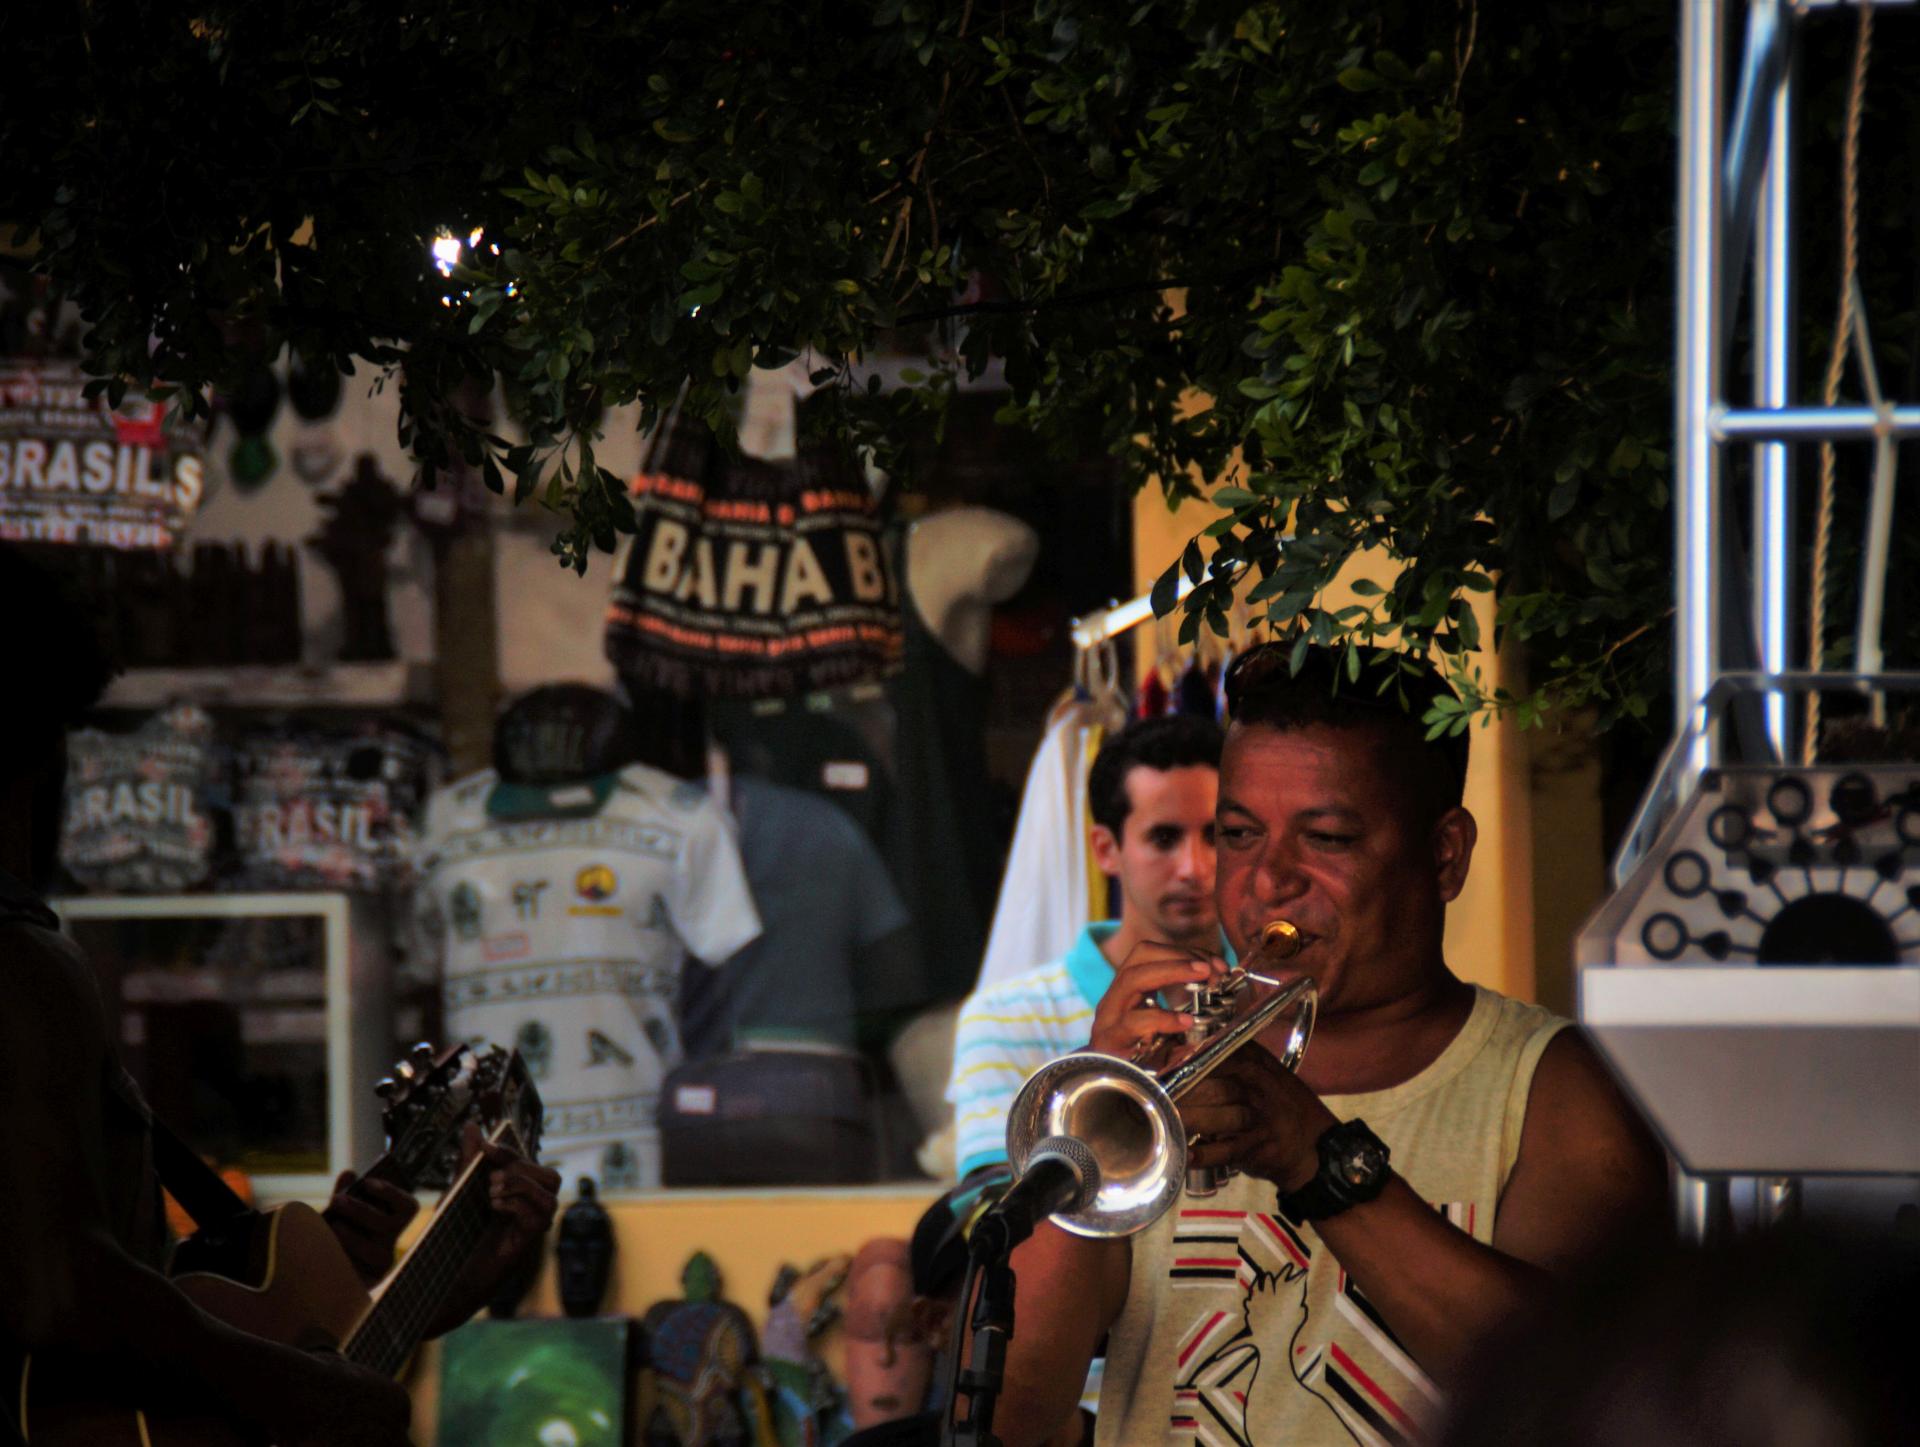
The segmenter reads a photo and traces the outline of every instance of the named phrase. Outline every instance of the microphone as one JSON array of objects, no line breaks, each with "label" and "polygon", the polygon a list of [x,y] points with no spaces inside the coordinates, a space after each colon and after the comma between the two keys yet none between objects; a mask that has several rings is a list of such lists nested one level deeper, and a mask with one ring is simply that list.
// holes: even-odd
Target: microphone
[{"label": "microphone", "polygon": [[1054,1214],[1081,1209],[1097,1196],[1101,1183],[1099,1168],[1090,1147],[1075,1137],[1060,1135],[1040,1139],[1029,1153],[1024,1170],[1004,1196],[977,1221],[969,1237],[970,1253],[979,1261],[1004,1260],[1018,1244],[1030,1236],[1039,1222]]}]

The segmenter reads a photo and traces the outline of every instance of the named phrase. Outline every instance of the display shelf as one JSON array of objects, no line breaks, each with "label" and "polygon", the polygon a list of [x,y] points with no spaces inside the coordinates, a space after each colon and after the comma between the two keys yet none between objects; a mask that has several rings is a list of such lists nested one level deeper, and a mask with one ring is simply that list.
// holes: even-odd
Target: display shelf
[{"label": "display shelf", "polygon": [[[341,893],[237,893],[157,896],[87,896],[55,900],[54,907],[99,971],[130,1070],[177,1130],[196,1142],[226,1135],[239,1158],[303,1157],[301,1168],[252,1168],[261,1200],[324,1199],[340,1169],[364,1167],[382,1148],[378,1103],[370,1087],[395,1059],[386,961],[378,930],[361,900]],[[293,932],[234,934],[283,919]],[[260,952],[270,943],[293,950],[289,957]],[[165,1089],[149,1075],[164,1062]]]},{"label": "display shelf", "polygon": [[278,707],[387,708],[430,702],[433,696],[432,671],[425,663],[394,662],[321,665],[250,665],[131,669],[114,679],[101,703],[106,708],[151,709],[179,701],[214,706],[274,708]]}]

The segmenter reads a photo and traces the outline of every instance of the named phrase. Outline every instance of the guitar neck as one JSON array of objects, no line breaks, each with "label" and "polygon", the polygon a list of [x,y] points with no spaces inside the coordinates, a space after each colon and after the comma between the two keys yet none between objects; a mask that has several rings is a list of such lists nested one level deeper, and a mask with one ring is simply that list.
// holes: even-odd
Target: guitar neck
[{"label": "guitar neck", "polygon": [[[492,1221],[484,1158],[476,1155],[448,1190],[421,1238],[382,1284],[373,1303],[340,1350],[351,1361],[390,1376],[397,1372],[424,1336]],[[511,1127],[503,1125],[491,1135],[494,1140],[511,1139]]]}]

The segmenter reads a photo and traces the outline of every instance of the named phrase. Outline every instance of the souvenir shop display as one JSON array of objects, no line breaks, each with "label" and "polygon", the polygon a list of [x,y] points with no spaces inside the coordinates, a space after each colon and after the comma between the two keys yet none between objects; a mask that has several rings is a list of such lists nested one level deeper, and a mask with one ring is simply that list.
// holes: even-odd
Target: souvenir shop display
[{"label": "souvenir shop display", "polygon": [[77,362],[65,359],[0,357],[0,541],[91,548],[166,551],[176,546],[207,490],[201,431],[171,416],[167,403],[130,395],[117,410],[102,396],[86,396],[88,377]]},{"label": "souvenir shop display", "polygon": [[351,730],[286,729],[247,736],[235,750],[235,816],[238,852],[237,886],[252,889],[340,889],[375,892],[403,882],[412,857],[415,823],[427,795],[435,760],[431,749],[413,734],[381,725]]},{"label": "souvenir shop display", "polygon": [[555,1248],[559,1294],[563,1310],[568,1317],[586,1317],[596,1315],[605,1296],[615,1245],[611,1218],[597,1199],[597,1187],[592,1176],[581,1176],[577,1183],[577,1198],[561,1215]]},{"label": "souvenir shop display", "polygon": [[589,1174],[609,1193],[658,1185],[661,1178],[657,1109],[665,1077],[682,1055],[675,1004],[686,959],[723,962],[760,934],[760,925],[726,813],[704,788],[640,764],[618,765],[604,745],[624,733],[618,701],[603,696],[597,716],[577,692],[540,691],[506,714],[496,735],[496,766],[455,782],[433,795],[421,839],[416,907],[423,940],[439,962],[446,1031],[453,1037],[511,1042],[525,1057],[547,1100],[548,1158],[570,1184]]},{"label": "souvenir shop display", "polygon": [[738,1306],[721,1299],[722,1282],[711,1257],[696,1251],[682,1272],[683,1299],[653,1303],[643,1317],[647,1348],[645,1372],[651,1405],[639,1439],[648,1447],[748,1447],[756,1441],[756,1427],[768,1419],[765,1400],[750,1372],[759,1357],[753,1323]]},{"label": "souvenir shop display", "polygon": [[769,1310],[761,1336],[761,1358],[755,1370],[777,1442],[783,1447],[829,1447],[847,1434],[845,1393],[818,1354],[818,1343],[842,1314],[838,1294],[848,1279],[852,1258],[844,1253],[820,1259],[803,1271],[791,1265],[782,1265],[769,1294]]},{"label": "souvenir shop display", "polygon": [[705,425],[674,408],[660,428],[632,488],[637,527],[607,615],[606,653],[623,676],[690,697],[745,698],[785,695],[884,674],[900,655],[898,598],[872,491],[856,462],[835,444],[805,443],[792,458],[776,461],[728,452]]},{"label": "souvenir shop display", "polygon": [[213,720],[205,711],[185,704],[154,715],[130,732],[112,733],[99,729],[80,729],[69,736],[69,766],[59,859],[66,872],[85,889],[99,893],[168,893],[194,888],[207,880],[214,862],[218,773]]},{"label": "souvenir shop display", "polygon": [[933,1353],[912,1320],[914,1289],[909,1242],[895,1238],[875,1238],[863,1244],[853,1259],[845,1295],[845,1368],[849,1409],[854,1428],[863,1429],[912,1414],[925,1402],[932,1375]]}]

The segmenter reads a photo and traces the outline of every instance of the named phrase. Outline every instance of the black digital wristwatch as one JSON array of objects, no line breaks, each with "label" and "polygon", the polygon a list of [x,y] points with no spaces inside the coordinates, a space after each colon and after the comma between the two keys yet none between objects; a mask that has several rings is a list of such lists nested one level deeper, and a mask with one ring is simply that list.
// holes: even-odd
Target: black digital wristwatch
[{"label": "black digital wristwatch", "polygon": [[1356,1119],[1330,1126],[1318,1139],[1319,1169],[1315,1177],[1296,1190],[1279,1194],[1279,1211],[1290,1219],[1301,1222],[1321,1221],[1376,1198],[1385,1187],[1389,1174],[1390,1149],[1360,1120]]}]

